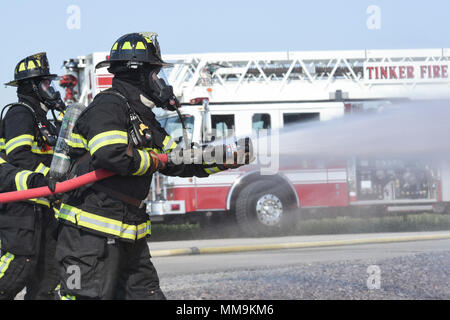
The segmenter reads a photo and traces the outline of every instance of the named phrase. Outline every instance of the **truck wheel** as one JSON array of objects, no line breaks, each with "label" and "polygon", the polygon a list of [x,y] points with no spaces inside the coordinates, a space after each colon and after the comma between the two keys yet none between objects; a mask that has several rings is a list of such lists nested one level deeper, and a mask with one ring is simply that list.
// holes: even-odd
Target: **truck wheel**
[{"label": "truck wheel", "polygon": [[236,202],[236,208],[235,212],[238,225],[245,234],[250,236],[267,235],[277,235],[291,231],[295,228],[297,219],[296,219],[293,201],[289,200],[289,194],[286,188],[270,181],[257,181],[250,184],[243,189],[238,196]]}]

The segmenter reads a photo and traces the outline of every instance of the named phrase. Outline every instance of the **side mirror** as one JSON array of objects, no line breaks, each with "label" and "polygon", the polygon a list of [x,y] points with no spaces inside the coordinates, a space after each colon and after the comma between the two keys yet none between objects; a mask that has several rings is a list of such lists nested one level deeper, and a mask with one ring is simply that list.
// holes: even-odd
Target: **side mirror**
[{"label": "side mirror", "polygon": [[206,99],[204,99],[203,102],[202,123],[202,137],[203,143],[206,143],[211,142],[212,136],[212,128],[211,115],[209,107],[209,101]]}]

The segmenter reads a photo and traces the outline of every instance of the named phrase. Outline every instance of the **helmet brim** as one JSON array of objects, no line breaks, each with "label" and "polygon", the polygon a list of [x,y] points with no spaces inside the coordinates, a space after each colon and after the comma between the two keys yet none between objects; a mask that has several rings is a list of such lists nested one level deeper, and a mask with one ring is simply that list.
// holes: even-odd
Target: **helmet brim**
[{"label": "helmet brim", "polygon": [[18,80],[13,80],[7,83],[4,83],[5,87],[6,86],[18,87],[19,85],[19,81],[21,81],[36,78],[45,78],[54,79],[60,77],[56,74],[49,74],[47,75],[43,75],[30,77]]},{"label": "helmet brim", "polygon": [[[127,62],[130,60],[105,60],[100,62],[95,66],[95,70],[98,69],[106,67],[110,67],[112,62],[119,62],[124,61],[122,62]],[[162,61],[161,63],[154,63],[144,62],[144,63],[152,65],[160,66],[164,68],[171,67],[173,67],[174,64]]]}]

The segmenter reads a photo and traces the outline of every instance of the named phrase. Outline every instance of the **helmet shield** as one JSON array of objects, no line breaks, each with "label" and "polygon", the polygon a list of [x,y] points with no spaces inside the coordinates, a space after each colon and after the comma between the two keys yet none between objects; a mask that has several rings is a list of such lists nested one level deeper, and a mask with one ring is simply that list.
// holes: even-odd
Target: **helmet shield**
[{"label": "helmet shield", "polygon": [[[153,32],[141,32],[140,35],[144,36],[147,42],[151,43],[151,45],[149,45],[150,49],[155,57],[156,57],[162,62],[161,52],[159,43],[157,39],[158,35],[157,33]],[[150,39],[151,42],[147,41]]]}]

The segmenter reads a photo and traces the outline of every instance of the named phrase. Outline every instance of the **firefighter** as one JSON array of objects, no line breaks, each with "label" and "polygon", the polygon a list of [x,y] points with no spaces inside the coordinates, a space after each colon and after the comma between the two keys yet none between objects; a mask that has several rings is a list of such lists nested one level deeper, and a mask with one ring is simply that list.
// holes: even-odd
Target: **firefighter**
[{"label": "firefighter", "polygon": [[[0,185],[0,192],[4,192],[22,190],[29,188],[35,188],[47,186],[49,182],[43,174],[19,169],[6,162],[3,158],[0,157],[0,179],[2,182]],[[15,285],[22,287],[24,286],[23,280],[18,273],[14,276],[11,276],[9,270],[20,270],[21,265],[28,265],[24,260],[28,257],[18,256],[11,252],[3,250],[0,241],[0,295],[5,298],[13,299],[12,293],[17,291],[10,288]],[[11,223],[3,218],[1,214],[4,205],[0,204],[0,225]],[[12,292],[10,296],[5,296],[5,292]]]},{"label": "firefighter", "polygon": [[[56,143],[57,135],[57,129],[47,118],[47,111],[52,110],[64,110],[64,105],[59,94],[53,87],[51,81],[57,76],[50,73],[46,52],[42,52],[27,57],[18,62],[14,72],[14,80],[5,84],[11,86],[17,87],[18,102],[11,104],[1,124],[0,133],[3,139],[3,147],[8,163],[20,169],[47,174],[51,163],[53,151],[51,146]],[[24,299],[54,299],[54,290],[58,283],[57,269],[54,257],[56,242],[55,234],[56,228],[56,219],[48,199],[43,198],[26,201],[6,204],[4,209],[0,216],[0,233],[3,251],[16,257],[2,275],[0,290],[0,299],[11,299],[26,286],[27,292]],[[24,182],[25,174],[17,179],[18,188],[22,190],[27,188]]]},{"label": "firefighter", "polygon": [[[146,239],[150,234],[150,220],[142,201],[148,196],[153,172],[159,171],[163,174],[185,177],[206,177],[212,173],[227,169],[226,165],[214,164],[210,165],[194,164],[166,165],[158,160],[157,153],[169,153],[178,146],[161,126],[152,110],[153,106],[173,108],[174,98],[172,87],[156,83],[156,74],[167,64],[162,60],[156,33],[133,33],[124,35],[113,44],[109,60],[99,63],[96,68],[106,67],[114,75],[112,88],[97,95],[91,104],[82,112],[75,125],[69,142],[71,158],[75,161],[73,174],[78,175],[101,168],[114,171],[117,175],[66,195],[59,211],[59,225],[56,255],[60,269],[61,295],[63,299],[166,299],[160,287],[157,272],[152,263]],[[240,166],[233,162],[232,167]]]}]

